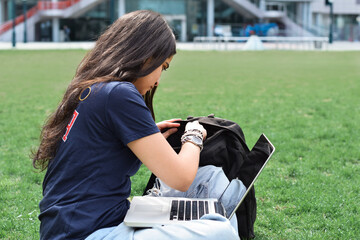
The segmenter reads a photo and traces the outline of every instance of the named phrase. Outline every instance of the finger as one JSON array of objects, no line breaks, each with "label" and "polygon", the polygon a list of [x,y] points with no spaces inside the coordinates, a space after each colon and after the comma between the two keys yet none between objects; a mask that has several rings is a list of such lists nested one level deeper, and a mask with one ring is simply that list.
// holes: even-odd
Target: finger
[{"label": "finger", "polygon": [[180,123],[166,122],[159,122],[161,123],[157,123],[157,127],[161,130],[167,128],[176,128],[180,126]]},{"label": "finger", "polygon": [[203,128],[203,132],[202,130],[203,135],[203,139],[204,141],[207,137],[207,133],[206,129]]},{"label": "finger", "polygon": [[172,128],[166,131],[167,132],[162,133],[165,138],[167,138],[171,135],[178,131],[178,129],[176,128]]},{"label": "finger", "polygon": [[165,122],[171,122],[180,121],[183,119],[179,118],[175,118],[173,119],[165,120]]},{"label": "finger", "polygon": [[177,121],[181,121],[183,119],[178,118],[174,118],[174,119],[165,120],[158,123],[156,124],[160,124],[165,122],[170,123]]}]

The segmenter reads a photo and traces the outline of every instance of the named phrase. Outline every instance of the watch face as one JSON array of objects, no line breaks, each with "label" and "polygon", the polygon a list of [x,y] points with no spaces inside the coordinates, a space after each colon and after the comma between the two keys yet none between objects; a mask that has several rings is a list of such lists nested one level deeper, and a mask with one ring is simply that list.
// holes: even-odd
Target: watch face
[{"label": "watch face", "polygon": [[196,136],[192,136],[191,140],[195,143],[199,145],[202,145],[202,141],[201,138],[200,138]]}]

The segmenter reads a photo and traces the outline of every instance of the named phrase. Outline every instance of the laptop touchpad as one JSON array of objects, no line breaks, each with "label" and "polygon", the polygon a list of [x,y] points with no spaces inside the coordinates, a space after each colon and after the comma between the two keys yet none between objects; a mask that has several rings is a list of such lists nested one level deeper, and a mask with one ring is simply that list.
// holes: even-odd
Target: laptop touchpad
[{"label": "laptop touchpad", "polygon": [[145,205],[139,204],[135,206],[135,211],[138,212],[136,211],[147,212],[159,212],[163,211],[164,206],[160,205]]}]

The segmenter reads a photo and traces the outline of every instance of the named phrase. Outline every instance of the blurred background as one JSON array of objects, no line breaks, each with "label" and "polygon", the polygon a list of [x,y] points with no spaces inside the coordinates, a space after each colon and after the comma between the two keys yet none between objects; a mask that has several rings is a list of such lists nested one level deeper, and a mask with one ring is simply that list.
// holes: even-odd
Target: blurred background
[{"label": "blurred background", "polygon": [[[0,42],[35,42],[94,41],[106,28],[111,23],[117,18],[125,13],[140,9],[150,9],[162,13],[173,28],[176,37],[179,42],[189,42],[200,36],[210,37],[214,36],[227,37],[248,37],[253,34],[264,37],[276,36],[287,37],[330,37],[329,41],[360,41],[360,0],[50,0],[46,1],[28,0],[0,0]],[[240,40],[235,38],[234,41]]]}]

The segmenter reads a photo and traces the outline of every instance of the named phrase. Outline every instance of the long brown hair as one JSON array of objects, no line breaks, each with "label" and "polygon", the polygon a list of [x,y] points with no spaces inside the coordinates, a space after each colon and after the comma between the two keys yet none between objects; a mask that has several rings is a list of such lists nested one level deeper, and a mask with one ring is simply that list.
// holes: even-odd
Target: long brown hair
[{"label": "long brown hair", "polygon": [[[175,38],[172,31],[162,16],[158,13],[146,10],[141,10],[126,14],[113,23],[99,38],[94,47],[84,58],[79,65],[75,75],[68,87],[61,102],[53,114],[51,114],[43,127],[41,132],[39,149],[33,152],[32,158],[34,167],[42,171],[46,169],[50,160],[55,157],[59,142],[73,113],[79,102],[79,96],[83,90],[95,83],[115,81],[121,81],[134,82],[140,77],[146,76],[157,68],[168,58],[172,56],[176,53],[176,45]],[[143,96],[155,120],[152,102],[156,87]],[[150,64],[145,64],[145,62],[150,59]]]}]

